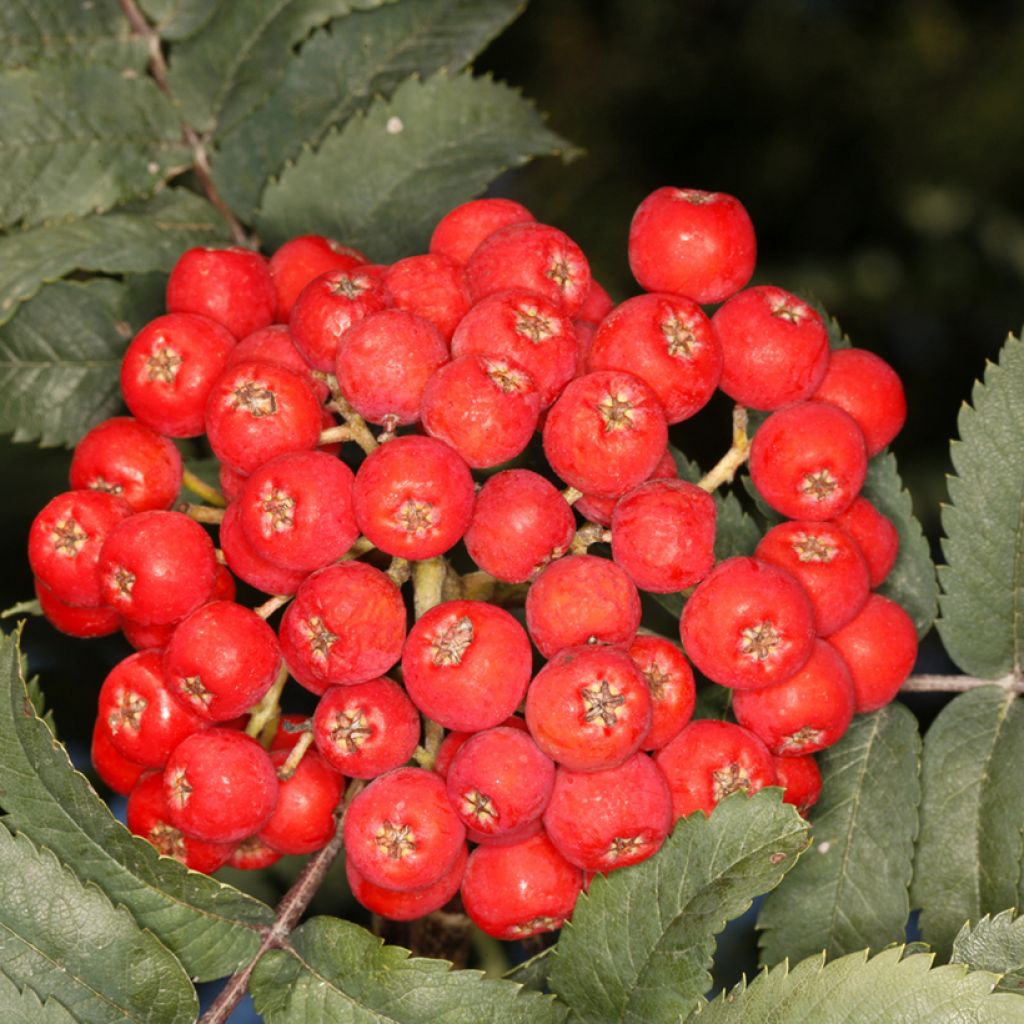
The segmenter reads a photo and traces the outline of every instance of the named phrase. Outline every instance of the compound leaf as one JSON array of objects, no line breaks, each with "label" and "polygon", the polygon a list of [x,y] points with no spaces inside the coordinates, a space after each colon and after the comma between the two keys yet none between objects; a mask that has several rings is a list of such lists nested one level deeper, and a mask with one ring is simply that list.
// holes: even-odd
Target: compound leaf
[{"label": "compound leaf", "polygon": [[79,1024],[66,1008],[52,997],[44,1002],[29,986],[22,990],[0,969],[0,1005],[4,1007],[5,1024]]},{"label": "compound leaf", "polygon": [[352,118],[340,132],[329,133],[317,152],[306,151],[265,191],[257,225],[273,246],[294,235],[314,231],[329,234],[368,253],[373,260],[389,261],[425,249],[433,225],[449,208],[479,192],[500,172],[542,154],[563,152],[565,143],[547,128],[534,108],[517,92],[490,79],[440,73],[425,81],[412,77],[399,86],[390,101],[378,100],[365,112]]},{"label": "compound leaf", "polygon": [[932,967],[932,956],[924,954],[905,955],[903,947],[888,949],[869,960],[865,950],[825,964],[821,955],[804,960],[791,970],[786,963],[759,975],[749,985],[743,983],[704,1006],[687,1020],[687,1024],[833,1024],[1010,1024],[1021,1021],[1024,1004],[1020,997],[992,992],[997,976],[980,972],[970,972],[958,965]]},{"label": "compound leaf", "polygon": [[52,850],[82,882],[95,882],[114,903],[125,906],[142,927],[149,929],[180,958],[191,976],[201,980],[224,976],[252,958],[260,944],[260,927],[270,925],[274,914],[268,906],[204,875],[186,870],[178,861],[158,856],[151,844],[132,836],[113,816],[82,774],[74,771],[66,752],[32,708],[20,669],[17,636],[0,636],[0,806],[7,813],[6,824]]},{"label": "compound leaf", "polygon": [[16,316],[0,329],[0,387],[6,399],[0,409],[0,433],[13,433],[15,442],[38,440],[43,445],[74,444],[93,424],[115,413],[120,406],[119,367],[128,340],[150,319],[161,312],[162,294],[140,282],[126,284],[104,279],[86,283],[59,282],[43,289],[33,300],[22,305]]},{"label": "compound leaf", "polygon": [[681,820],[658,854],[640,864],[594,880],[588,893],[579,898],[571,923],[563,929],[550,975],[552,990],[573,1009],[571,1021],[590,1024],[675,1020],[695,1006],[712,984],[708,971],[715,946],[715,934],[749,907],[753,898],[775,886],[807,844],[807,825],[790,805],[782,803],[778,789],[749,797],[739,793],[722,801],[708,819],[701,812]]},{"label": "compound leaf", "polygon": [[523,9],[523,0],[406,0],[399,4],[351,14],[314,33],[303,45],[266,101],[255,113],[218,137],[212,171],[223,197],[245,219],[255,211],[268,178],[281,170],[286,160],[296,158],[304,143],[315,144],[331,125],[338,125],[369,104],[374,95],[389,95],[400,82],[415,72],[425,77],[443,67],[460,70]]},{"label": "compound leaf", "polygon": [[788,957],[793,963],[822,950],[832,957],[866,948],[877,950],[903,939],[910,908],[908,891],[911,879],[920,792],[919,775],[920,739],[915,718],[904,706],[894,703],[872,714],[857,717],[843,739],[819,755],[823,791],[812,813],[812,845],[780,885],[767,896],[759,917],[762,963],[773,965]]},{"label": "compound leaf", "polygon": [[1011,335],[1001,350],[998,363],[987,363],[983,382],[975,382],[971,405],[963,404],[958,419],[960,440],[951,443],[951,456],[956,475],[948,478],[951,505],[942,509],[942,525],[946,535],[942,545],[947,565],[939,569],[943,592],[938,629],[950,658],[967,674],[992,679],[1013,672],[1019,679],[1024,668],[1024,453],[1019,441],[1024,427],[1024,341]]},{"label": "compound leaf", "polygon": [[925,736],[922,769],[922,797],[919,834],[911,893],[912,904],[921,909],[920,924],[924,939],[942,955],[946,957],[963,923],[1017,904],[1024,847],[1024,789],[1019,782],[1024,775],[1024,705],[1011,693],[995,685],[982,687],[956,697],[940,712]]},{"label": "compound leaf", "polygon": [[42,999],[55,998],[84,1024],[191,1024],[199,1007],[196,993],[180,963],[151,933],[142,931],[125,908],[115,907],[99,888],[81,883],[49,850],[37,849],[25,835],[13,835],[0,827],[0,968],[15,985],[31,988]]},{"label": "compound leaf", "polygon": [[447,962],[412,957],[406,949],[387,945],[353,923],[320,916],[309,921],[290,934],[288,950],[271,950],[259,960],[249,984],[255,1007],[268,1024],[340,1024],[349,1022],[391,1024],[475,1024],[480,1021],[500,1021],[504,1024],[555,1024],[563,1019],[565,1011],[552,998],[522,989],[511,982],[485,980],[478,971],[452,970]]},{"label": "compound leaf", "polygon": [[165,41],[178,42],[193,36],[207,24],[225,0],[140,0],[140,6],[149,19],[156,23],[152,27]]},{"label": "compound leaf", "polygon": [[1016,916],[1012,910],[1006,910],[993,916],[987,915],[972,926],[969,922],[964,925],[954,941],[951,962],[967,964],[971,969],[989,971],[1003,976],[998,987],[1020,993],[1024,988],[1024,917]]}]

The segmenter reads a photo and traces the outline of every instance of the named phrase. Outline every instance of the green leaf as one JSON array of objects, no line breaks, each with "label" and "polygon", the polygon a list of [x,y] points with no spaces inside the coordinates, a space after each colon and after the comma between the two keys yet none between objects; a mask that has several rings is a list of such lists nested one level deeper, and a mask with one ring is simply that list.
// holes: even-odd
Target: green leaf
[{"label": "green leaf", "polygon": [[543,992],[547,991],[549,987],[549,976],[556,952],[556,946],[550,946],[525,961],[514,966],[505,973],[504,978],[517,983],[528,989]]},{"label": "green leaf", "polygon": [[18,602],[0,612],[0,619],[8,618],[18,616],[41,616],[43,613],[38,599],[28,599]]},{"label": "green leaf", "polygon": [[42,1000],[53,996],[84,1024],[191,1024],[199,1008],[196,993],[181,965],[152,934],[141,930],[126,909],[114,906],[98,887],[83,884],[48,850],[39,850],[25,837],[0,829],[0,968],[17,985],[31,987]]},{"label": "green leaf", "polygon": [[1005,910],[992,917],[987,915],[972,926],[968,923],[964,925],[954,941],[951,962],[964,964],[975,970],[983,970],[1002,975],[999,987],[1009,991],[1019,992],[1024,989],[1024,917],[1016,916],[1012,910]]},{"label": "green leaf", "polygon": [[879,711],[856,718],[843,739],[818,755],[823,781],[821,796],[812,813],[812,845],[785,879],[765,900],[759,918],[762,963],[775,964],[788,957],[793,963],[822,950],[832,957],[866,948],[877,951],[894,942],[902,942],[910,909],[909,896],[920,795],[919,764],[921,744],[915,717],[901,704],[891,704]]},{"label": "green leaf", "polygon": [[289,950],[271,950],[259,960],[249,984],[255,1007],[268,1024],[340,1024],[344,1022],[403,1024],[476,1024],[481,1021],[500,1021],[504,1024],[554,1024],[562,1019],[565,1011],[551,999],[508,982],[485,980],[478,971],[452,970],[447,962],[412,957],[406,949],[387,945],[353,923],[320,916],[299,927],[289,936]]},{"label": "green leaf", "polygon": [[0,968],[0,1006],[4,1007],[4,1024],[78,1024],[66,1008],[55,999],[51,998],[43,1002],[33,990],[27,987],[22,991]]},{"label": "green leaf", "polygon": [[6,825],[27,834],[36,843],[50,848],[84,882],[94,882],[117,904],[125,905],[142,927],[149,929],[182,960],[190,975],[201,981],[224,976],[254,957],[261,940],[259,929],[273,922],[271,908],[204,875],[188,871],[176,861],[158,856],[152,845],[131,835],[113,816],[82,774],[74,771],[66,752],[34,712],[21,675],[16,637],[0,636],[0,806],[7,812]]},{"label": "green leaf", "polygon": [[117,0],[93,0],[89,3],[64,0],[22,0],[0,3],[0,67],[11,68],[44,63],[63,64],[71,60],[92,64],[100,63],[141,72],[147,61],[147,48],[144,39],[132,36],[130,26]]},{"label": "green leaf", "polygon": [[153,27],[164,41],[177,42],[191,37],[201,30],[211,19],[225,0],[140,0],[140,7],[151,21],[155,23]]},{"label": "green leaf", "polygon": [[921,909],[920,924],[924,939],[945,957],[963,923],[1017,904],[1024,845],[1024,704],[999,686],[985,686],[960,695],[946,706],[931,725],[924,742],[920,828],[911,893],[912,904]]},{"label": "green leaf", "polygon": [[523,0],[408,0],[367,12],[354,12],[312,35],[288,64],[284,76],[264,104],[231,131],[218,135],[213,162],[214,178],[222,195],[235,211],[248,219],[255,211],[268,178],[298,156],[304,144],[316,144],[331,125],[338,125],[367,106],[375,95],[389,95],[402,80],[415,73],[425,77],[444,67],[454,71],[462,68],[523,9]]},{"label": "green leaf", "polygon": [[0,136],[0,161],[5,169],[0,179],[0,224],[30,223],[102,210],[129,199],[152,194],[172,174],[191,163],[189,151],[182,145],[180,123],[170,102],[147,75],[126,79],[120,70],[108,66],[71,64],[59,67],[27,68],[0,73],[0,105],[4,118],[4,129]]},{"label": "green leaf", "polygon": [[171,53],[168,81],[188,123],[203,133],[214,129],[229,130],[253,113],[266,99],[283,76],[294,47],[314,29],[353,10],[369,10],[389,0],[232,0],[220,3],[197,34],[176,46]]},{"label": "green leaf", "polygon": [[44,283],[52,282],[76,270],[115,274],[169,271],[182,252],[191,246],[225,244],[229,241],[228,231],[210,204],[196,194],[183,189],[167,189],[148,201],[125,205],[108,213],[35,227],[0,236],[0,325],[11,318],[20,304],[35,295]]},{"label": "green leaf", "polygon": [[73,444],[95,423],[116,413],[120,406],[119,369],[128,339],[161,310],[162,293],[154,304],[153,290],[137,282],[125,284],[102,278],[88,283],[60,282],[45,288],[35,299],[22,305],[15,317],[0,329],[0,388],[6,398],[0,410],[0,433],[13,433],[15,442],[38,440],[42,445]]},{"label": "green leaf", "polygon": [[804,960],[792,970],[785,964],[757,976],[748,986],[744,983],[724,994],[687,1019],[689,1024],[899,1024],[1020,1024],[1024,1003],[1018,996],[991,993],[996,977],[981,972],[971,973],[957,964],[932,968],[932,956],[917,954],[904,957],[902,947],[884,951],[868,961],[865,950],[825,964],[820,956]]},{"label": "green leaf", "polygon": [[971,405],[963,404],[958,419],[960,440],[951,443],[951,456],[956,475],[948,478],[951,505],[942,508],[942,525],[946,535],[942,545],[947,565],[939,569],[943,592],[938,628],[949,656],[965,673],[984,678],[997,678],[1012,672],[1020,679],[1024,666],[1024,453],[1019,441],[1024,430],[1024,342],[1010,335],[1000,352],[998,364],[987,363],[983,382],[975,382]]},{"label": "green leaf", "polygon": [[434,223],[452,207],[478,193],[500,172],[542,154],[564,152],[565,142],[545,127],[536,110],[515,91],[488,78],[440,73],[425,81],[412,77],[399,86],[390,101],[376,100],[367,111],[352,118],[342,131],[329,133],[317,152],[305,152],[265,191],[257,225],[272,246],[294,235],[314,231],[331,235],[367,252],[373,260],[389,261],[425,249]]},{"label": "green leaf", "polygon": [[588,894],[581,895],[570,923],[563,929],[550,977],[553,991],[572,1008],[572,1021],[602,1024],[675,1020],[692,1009],[712,983],[708,973],[715,945],[714,935],[730,920],[746,910],[754,897],[772,888],[792,865],[807,841],[807,825],[790,805],[782,803],[778,789],[747,796],[739,793],[722,801],[708,819],[700,812],[680,821],[659,854],[637,865],[594,880]]}]

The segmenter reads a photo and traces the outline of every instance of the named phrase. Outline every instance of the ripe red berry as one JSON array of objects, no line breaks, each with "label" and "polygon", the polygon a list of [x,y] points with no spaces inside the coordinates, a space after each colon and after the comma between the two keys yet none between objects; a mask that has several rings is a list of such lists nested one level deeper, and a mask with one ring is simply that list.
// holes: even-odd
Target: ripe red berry
[{"label": "ripe red berry", "polygon": [[462,843],[457,859],[449,871],[432,884],[413,891],[402,891],[383,888],[368,881],[346,857],[346,877],[353,895],[358,902],[373,913],[394,921],[408,921],[418,919],[444,907],[458,892],[462,882],[468,858],[468,847]]},{"label": "ripe red berry", "polygon": [[590,288],[583,302],[576,314],[576,320],[585,322],[591,325],[598,325],[613,309],[615,304],[607,292],[597,281],[592,279]]},{"label": "ripe red berry", "polygon": [[800,669],[810,656],[815,636],[812,607],[806,593],[797,581],[785,571],[753,558],[735,557],[721,562],[697,587],[684,608],[680,625],[680,634],[686,655],[705,676],[722,685],[735,688],[754,688],[778,684]]},{"label": "ripe red berry", "polygon": [[241,522],[239,505],[236,501],[228,506],[219,528],[219,541],[226,561],[232,572],[249,585],[267,594],[282,595],[294,594],[308,573],[285,568],[268,561],[258,554],[247,539]]},{"label": "ripe red berry", "polygon": [[93,725],[90,753],[90,759],[96,773],[102,782],[115,793],[124,796],[128,795],[145,770],[145,766],[124,757],[112,742],[109,726],[102,718],[98,718]]},{"label": "ripe red berry", "polygon": [[329,397],[329,388],[324,380],[315,376],[313,369],[295,345],[288,327],[284,324],[276,324],[255,332],[240,340],[231,351],[226,364],[226,368],[245,362],[265,362],[281,366],[300,375],[312,389],[319,402],[324,403]]},{"label": "ripe red berry", "polygon": [[480,243],[496,231],[515,223],[535,221],[534,217],[526,207],[512,200],[500,198],[476,199],[461,204],[444,215],[435,226],[429,245],[429,252],[443,254],[464,265]]},{"label": "ripe red berry", "polygon": [[392,304],[397,308],[415,314],[433,324],[446,341],[450,340],[454,330],[469,308],[469,298],[463,280],[461,263],[442,253],[431,253],[404,258],[391,265],[382,275],[382,280]]},{"label": "ripe red berry", "polygon": [[228,861],[228,866],[241,870],[261,870],[274,864],[281,858],[281,854],[269,847],[256,836],[251,836],[244,839],[235,847],[231,856]]},{"label": "ripe red berry", "polygon": [[701,304],[721,302],[747,284],[753,272],[756,256],[756,243],[753,226],[745,208],[737,199],[727,194],[667,187],[656,189],[640,203],[631,222],[628,247],[630,269],[643,290],[654,292],[670,292],[685,296]]},{"label": "ripe red berry", "polygon": [[[289,778],[279,778],[279,796],[272,815],[259,832],[258,839],[282,854],[306,854],[321,849],[334,835],[336,824],[334,814],[343,793],[344,779],[335,771],[314,751],[308,749]],[[270,753],[270,760],[279,773],[289,756],[289,751],[279,750]]]},{"label": "ripe red berry", "polygon": [[777,784],[783,788],[783,800],[795,806],[800,813],[806,816],[807,812],[818,800],[822,786],[822,776],[814,755],[774,757],[777,780]]},{"label": "ripe red berry", "polygon": [[[474,734],[469,732],[451,731],[446,733],[437,751],[433,766],[433,771],[446,780],[450,766],[455,756],[461,748]],[[528,731],[525,720],[517,715],[511,715],[499,724],[503,727],[515,728],[524,731]]]},{"label": "ripe red berry", "polygon": [[269,269],[275,290],[275,319],[281,323],[287,323],[292,309],[303,289],[315,278],[330,271],[349,271],[366,262],[366,258],[356,250],[320,235],[310,234],[293,237],[275,251],[269,262]]},{"label": "ripe red berry", "polygon": [[879,511],[868,499],[859,495],[849,507],[835,518],[835,522],[850,533],[860,548],[868,566],[870,587],[875,590],[886,579],[895,563],[899,550],[899,534],[893,522]]},{"label": "ripe red berry", "polygon": [[[610,528],[615,507],[621,496],[606,497],[584,494],[572,506],[588,520]],[[652,480],[674,479],[678,478],[678,468],[670,450],[667,449],[647,479]]]},{"label": "ripe red berry", "polygon": [[34,589],[43,615],[52,626],[65,634],[79,638],[91,638],[109,635],[120,630],[122,622],[120,615],[112,609],[102,606],[92,608],[69,605],[55,597],[51,589],[34,577]]},{"label": "ripe red berry", "polygon": [[696,688],[692,669],[679,648],[664,638],[650,635],[641,635],[636,637],[626,652],[646,680],[650,692],[652,707],[652,722],[650,730],[642,745],[643,750],[655,750],[665,745],[690,721],[696,702]]}]

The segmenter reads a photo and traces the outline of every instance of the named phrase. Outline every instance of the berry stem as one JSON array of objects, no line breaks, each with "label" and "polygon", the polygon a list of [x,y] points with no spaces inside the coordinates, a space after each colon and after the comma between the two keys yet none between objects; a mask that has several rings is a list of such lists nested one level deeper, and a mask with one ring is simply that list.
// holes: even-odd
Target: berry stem
[{"label": "berry stem", "polygon": [[277,595],[271,597],[265,602],[253,609],[255,613],[264,619],[268,618],[276,611],[292,600],[293,595]]},{"label": "berry stem", "polygon": [[414,751],[413,757],[417,765],[427,770],[433,770],[439,748],[444,737],[444,729],[436,722],[428,718],[424,718],[424,743]]},{"label": "berry stem", "polygon": [[918,692],[955,693],[966,692],[982,686],[997,685],[1015,693],[1024,693],[1024,681],[1012,674],[996,679],[984,679],[963,675],[923,674],[909,677],[901,686],[901,693]]},{"label": "berry stem", "polygon": [[733,435],[732,446],[713,468],[698,482],[698,486],[709,493],[713,492],[721,485],[732,481],[737,471],[749,458],[750,440],[747,434],[747,410],[738,404],[733,410]]},{"label": "berry stem", "polygon": [[208,504],[221,508],[226,507],[227,502],[220,491],[206,483],[189,470],[185,469],[182,476],[182,482],[185,487]]},{"label": "berry stem", "polygon": [[583,496],[583,492],[574,487],[568,486],[561,493],[565,501],[571,506]]},{"label": "berry stem", "polygon": [[352,407],[342,393],[336,377],[332,374],[324,374],[323,378],[331,393],[332,400],[327,407],[341,416],[351,433],[351,438],[368,454],[377,448],[378,442],[368,427],[365,421]]},{"label": "berry stem", "polygon": [[313,731],[302,733],[285,762],[278,770],[277,774],[280,781],[286,781],[293,776],[306,752],[314,741]]},{"label": "berry stem", "polygon": [[611,542],[611,531],[596,523],[586,522],[577,530],[569,547],[569,554],[586,554],[589,546],[601,542]]},{"label": "berry stem", "polygon": [[359,537],[348,551],[337,560],[340,562],[358,558],[367,553],[375,548],[374,544],[364,537]]},{"label": "berry stem", "polygon": [[353,436],[351,428],[347,425],[340,425],[323,430],[320,434],[317,441],[317,445],[321,446],[353,440]]},{"label": "berry stem", "polygon": [[277,675],[269,690],[250,711],[250,720],[246,727],[246,733],[255,738],[260,737],[264,730],[279,714],[280,697],[289,675],[288,667],[283,662]]},{"label": "berry stem", "polygon": [[447,571],[445,561],[441,556],[413,562],[412,573],[414,592],[414,607],[416,620],[441,602],[445,576]]},{"label": "berry stem", "polygon": [[412,577],[412,566],[408,559],[397,557],[393,557],[388,569],[386,570],[386,574],[399,588]]},{"label": "berry stem", "polygon": [[211,524],[218,524],[222,522],[225,512],[224,508],[193,504],[183,502],[177,505],[177,511],[184,513],[197,522]]}]

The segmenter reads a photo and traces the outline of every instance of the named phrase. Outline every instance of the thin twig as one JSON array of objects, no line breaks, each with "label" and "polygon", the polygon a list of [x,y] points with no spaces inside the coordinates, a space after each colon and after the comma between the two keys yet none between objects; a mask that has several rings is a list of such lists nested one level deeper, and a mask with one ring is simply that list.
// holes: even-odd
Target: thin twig
[{"label": "thin twig", "polygon": [[221,524],[225,514],[225,509],[206,505],[200,505],[183,502],[176,505],[176,510],[185,514],[199,523],[214,524]]},{"label": "thin twig", "polygon": [[252,707],[249,713],[251,717],[245,731],[250,737],[259,738],[267,725],[279,714],[280,706],[280,697],[289,675],[288,666],[282,662],[274,681],[271,686],[258,703]]},{"label": "thin twig", "polygon": [[574,487],[570,486],[564,489],[561,493],[565,501],[570,505],[572,505],[584,496],[583,492]]},{"label": "thin twig", "polygon": [[221,508],[227,506],[227,501],[219,490],[209,485],[189,470],[185,469],[182,476],[183,485],[208,504]]},{"label": "thin twig", "polygon": [[966,692],[984,686],[997,685],[1008,691],[1019,694],[1024,692],[1024,681],[1017,680],[1013,675],[1005,676],[999,679],[985,679],[964,675],[923,674],[909,677],[902,685],[900,691],[906,693],[923,692],[946,693],[957,693]]},{"label": "thin twig", "polygon": [[300,737],[289,753],[288,757],[278,770],[277,774],[280,781],[286,781],[293,776],[306,752],[314,741],[314,735],[312,731],[305,731]]},{"label": "thin twig", "polygon": [[353,440],[353,435],[351,429],[348,425],[339,425],[325,429],[321,432],[317,440],[317,446],[324,446],[347,441]]},{"label": "thin twig", "polygon": [[327,408],[339,414],[350,431],[352,439],[368,454],[378,447],[377,440],[369,429],[365,421],[353,408],[345,397],[334,374],[327,373],[322,375],[322,380],[326,383],[331,394],[332,399]]},{"label": "thin twig", "polygon": [[599,524],[591,522],[586,522],[576,532],[569,546],[569,553],[574,555],[585,554],[591,545],[601,542],[611,542],[611,532]]},{"label": "thin twig", "polygon": [[294,595],[277,595],[271,597],[262,604],[253,609],[255,613],[264,619],[268,618],[276,611],[291,601]]},{"label": "thin twig", "polygon": [[441,555],[413,563],[412,572],[414,591],[414,610],[416,619],[441,602],[446,568],[445,560]]},{"label": "thin twig", "polygon": [[709,493],[714,491],[721,485],[732,481],[737,471],[749,458],[750,442],[747,432],[747,410],[738,404],[733,410],[733,437],[731,447],[713,468],[698,482],[698,486]]}]

